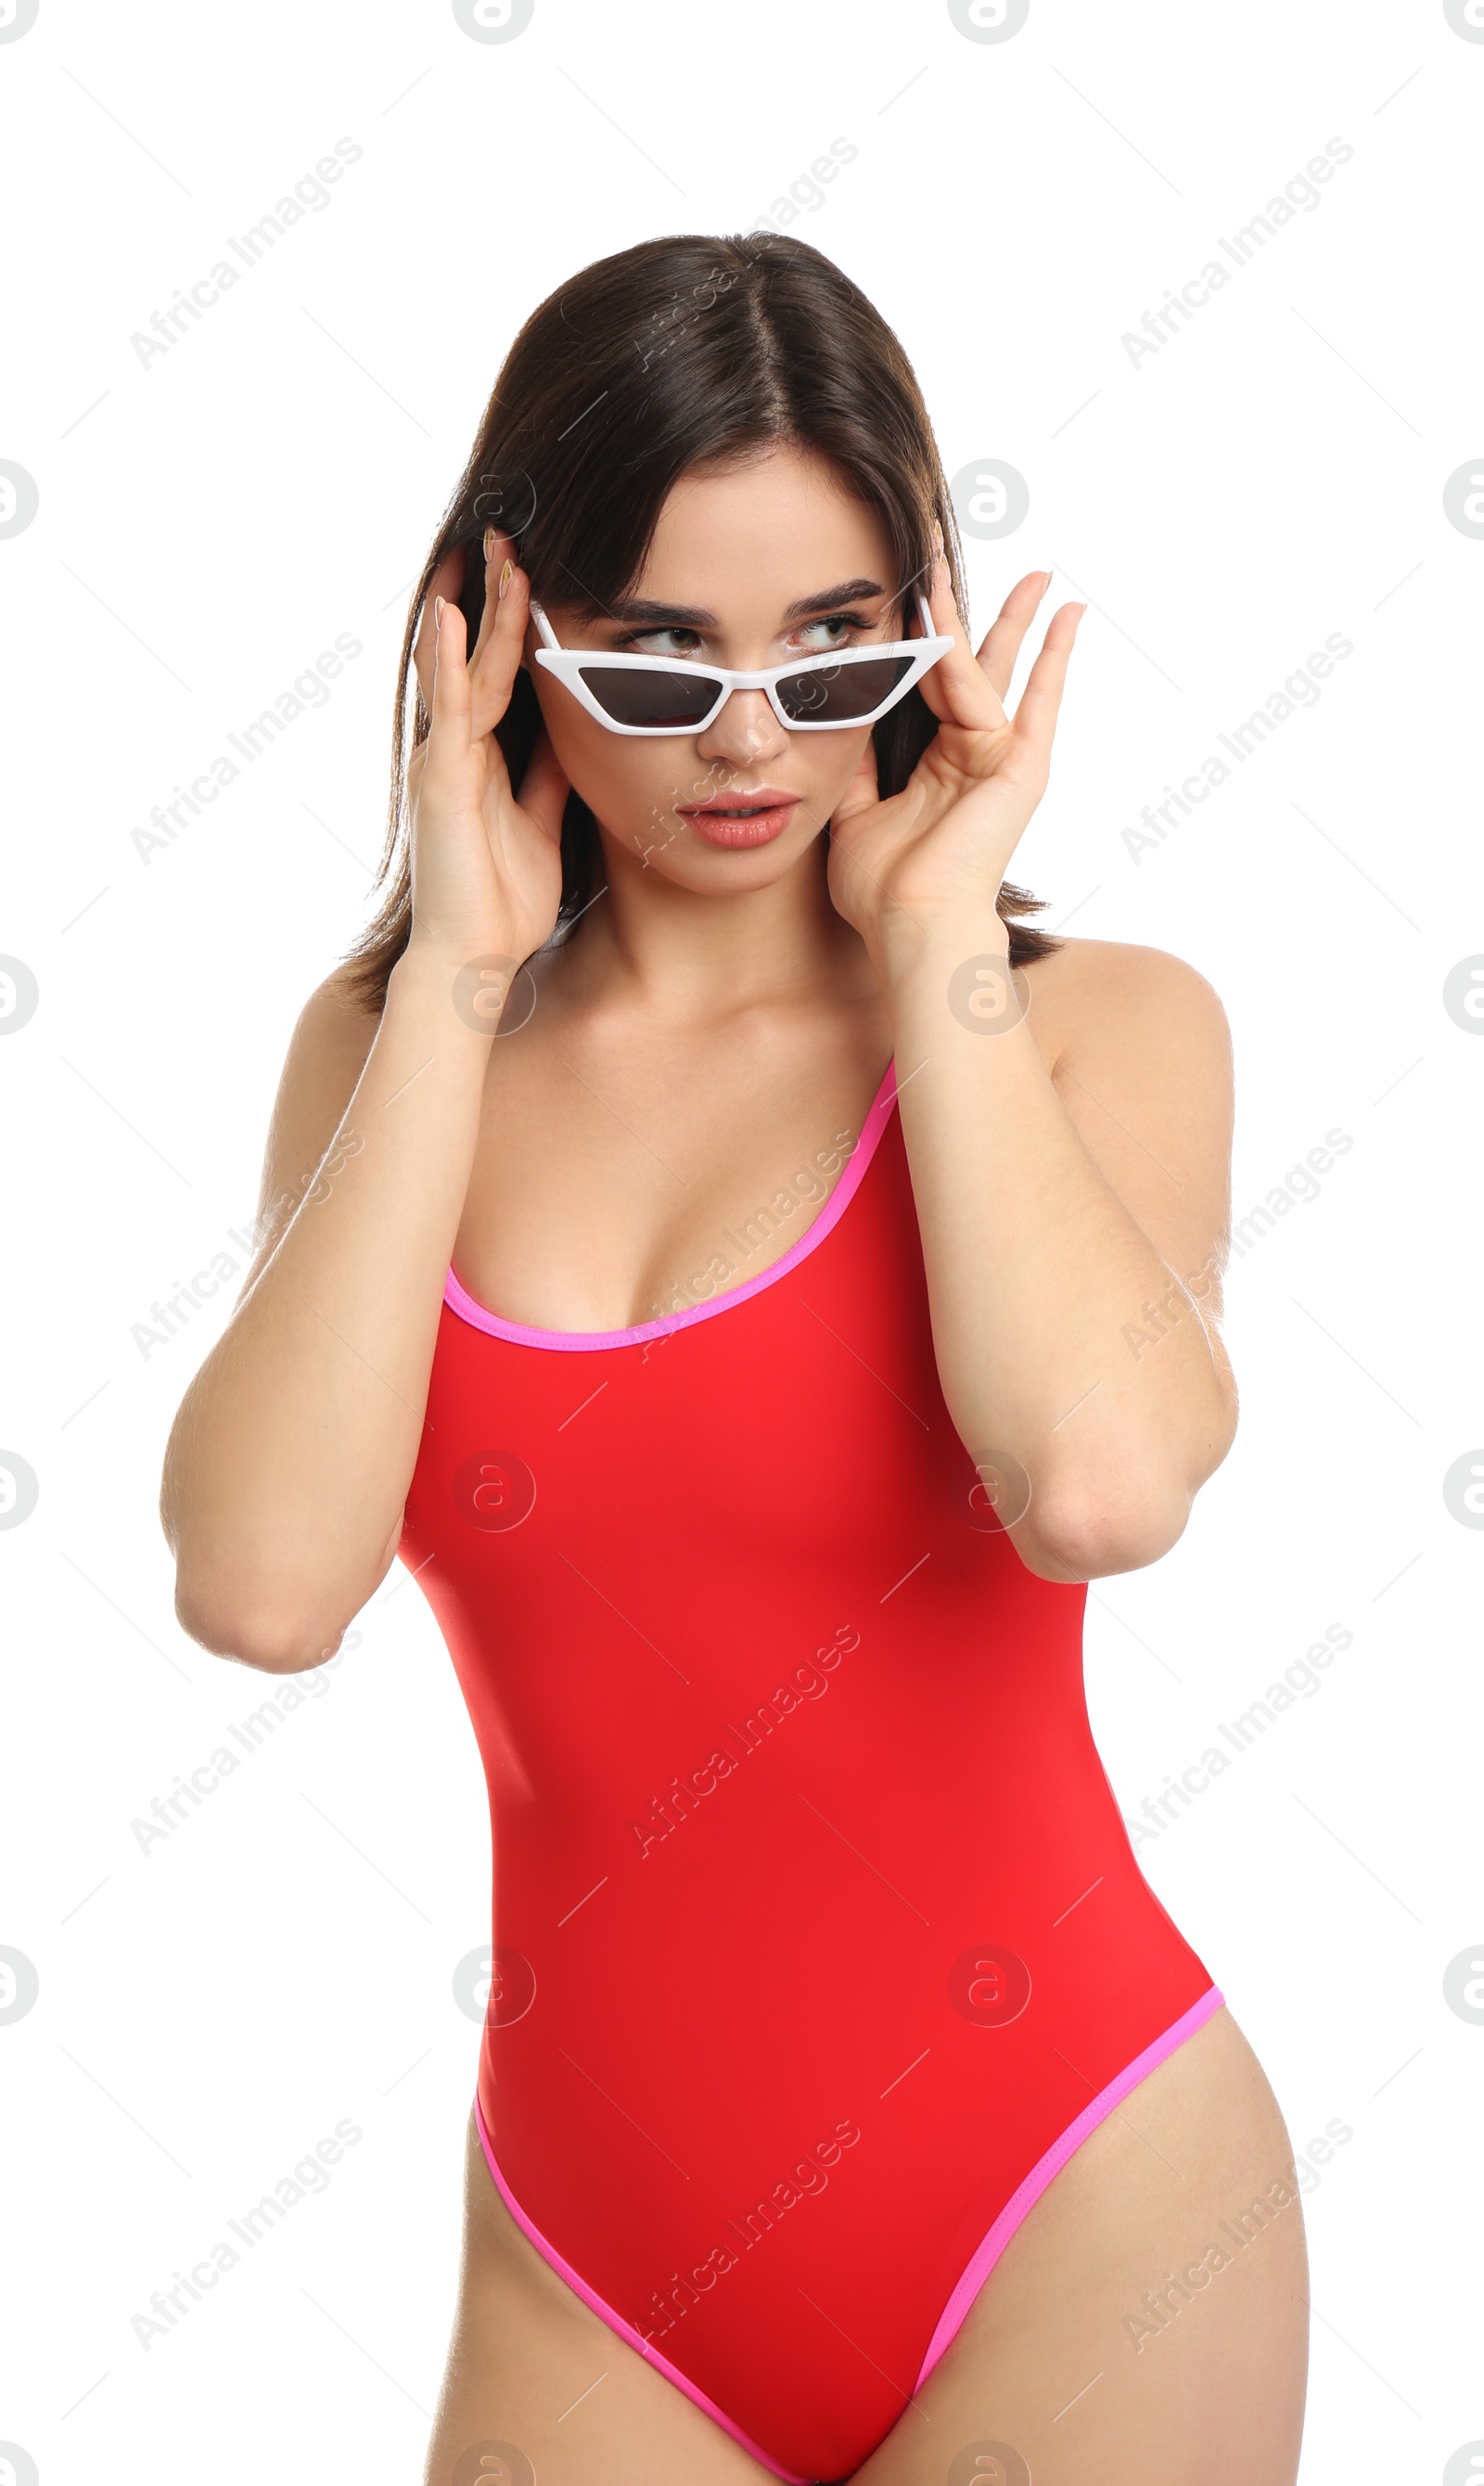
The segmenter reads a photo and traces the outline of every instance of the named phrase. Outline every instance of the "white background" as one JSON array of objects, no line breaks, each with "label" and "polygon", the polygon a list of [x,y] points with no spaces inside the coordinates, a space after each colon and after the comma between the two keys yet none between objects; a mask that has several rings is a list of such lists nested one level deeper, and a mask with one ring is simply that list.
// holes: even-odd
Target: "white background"
[{"label": "white background", "polygon": [[[415,575],[513,329],[564,273],[645,235],[746,229],[839,135],[860,152],[797,228],[866,287],[915,359],[950,473],[994,456],[1026,477],[1031,514],[1012,537],[968,547],[976,633],[1027,568],[1056,565],[1052,598],[1087,600],[1049,791],[1014,867],[1076,933],[1154,943],[1195,962],[1223,995],[1236,1037],[1239,1218],[1338,1127],[1354,1145],[1229,1270],[1227,1337],[1244,1394],[1239,1440],[1164,1562],[1092,1587],[1087,1663],[1094,1728],[1130,1815],[1333,1622],[1354,1644],[1139,1860],[1259,2051],[1299,2148],[1335,2118],[1352,2129],[1306,2200],[1316,2316],[1304,2476],[1434,2479],[1484,2428],[1477,2238],[1482,2027],[1447,2005],[1444,1969],[1484,1935],[1479,1852],[1479,1532],[1444,1506],[1443,1474],[1484,1440],[1476,1297],[1479,1033],[1443,1007],[1447,971],[1483,951],[1475,720],[1484,545],[1444,514],[1446,480],[1484,453],[1477,282],[1484,44],[1436,4],[1260,0],[1241,12],[1037,1],[1011,41],[972,41],[939,2],[541,0],[516,41],[474,41],[444,4],[125,10],[41,0],[38,22],[0,49],[8,379],[0,451],[37,480],[38,516],[0,545],[10,792],[3,950],[39,979],[40,1007],[6,1041],[9,1282],[0,1441],[41,1478],[35,1514],[0,1536],[7,1610],[1,1940],[36,1965],[40,1999],[0,2031],[5,2124],[1,2430],[50,2486],[91,2479],[415,2478],[448,2339],[478,2027],[453,2000],[454,1966],[487,1937],[488,1845],[483,1781],[451,1665],[399,1567],[361,1618],[364,1644],[234,1776],[146,1856],[129,1827],[275,1687],[209,1657],[179,1633],[155,1506],[163,1441],[187,1378],[225,1322],[229,1289],[146,1358],[131,1328],[250,1220],[268,1109],[294,1015],[363,920],[384,815],[395,654]],[[331,2181],[147,2352],[130,2319],[344,2116],[363,2130]],[[146,864],[129,834],[343,632],[364,652],[205,817]],[[129,340],[344,135],[365,151],[330,198],[148,370]],[[1121,834],[1335,631],[1354,652],[1202,809],[1136,863]],[[1120,341],[1335,136],[1353,158],[1169,343],[1135,367]]]}]

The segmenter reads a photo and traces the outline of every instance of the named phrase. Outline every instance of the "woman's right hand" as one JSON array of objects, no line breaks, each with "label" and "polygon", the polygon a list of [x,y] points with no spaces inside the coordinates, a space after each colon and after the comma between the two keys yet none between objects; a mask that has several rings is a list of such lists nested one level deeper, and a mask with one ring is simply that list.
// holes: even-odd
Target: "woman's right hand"
[{"label": "woman's right hand", "polygon": [[431,730],[408,760],[407,783],[411,822],[412,925],[409,947],[462,964],[497,954],[521,963],[548,939],[556,922],[562,889],[561,826],[568,787],[544,732],[539,734],[516,799],[494,729],[505,714],[522,655],[529,615],[529,580],[515,564],[513,539],[491,528],[485,537],[485,603],[473,657],[466,657],[466,625],[457,602],[465,555],[460,548],[450,554],[430,582],[413,658]]}]

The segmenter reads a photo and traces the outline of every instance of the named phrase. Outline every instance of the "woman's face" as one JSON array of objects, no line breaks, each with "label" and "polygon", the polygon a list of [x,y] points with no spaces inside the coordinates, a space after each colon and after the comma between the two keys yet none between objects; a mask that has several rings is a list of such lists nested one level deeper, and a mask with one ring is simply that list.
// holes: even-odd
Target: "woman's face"
[{"label": "woman's face", "polygon": [[[671,489],[644,569],[610,616],[546,603],[546,615],[563,648],[648,654],[745,671],[903,635],[903,604],[887,530],[874,512],[847,493],[832,466],[793,449],[779,449],[728,469],[695,469]],[[538,641],[532,630],[526,655],[553,748],[570,783],[614,842],[670,882],[700,893],[734,894],[768,886],[783,876],[822,830],[857,768],[870,729],[796,732],[781,724],[762,690],[733,692],[710,726],[699,732],[636,737],[611,732],[532,657]]]}]

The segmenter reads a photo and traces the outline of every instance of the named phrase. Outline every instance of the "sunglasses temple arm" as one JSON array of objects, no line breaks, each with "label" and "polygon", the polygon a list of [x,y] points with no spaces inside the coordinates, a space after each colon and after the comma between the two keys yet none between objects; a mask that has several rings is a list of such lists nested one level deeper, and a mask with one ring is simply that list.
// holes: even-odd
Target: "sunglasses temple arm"
[{"label": "sunglasses temple arm", "polygon": [[557,650],[560,644],[540,605],[533,601],[529,608],[532,619],[544,648]]}]

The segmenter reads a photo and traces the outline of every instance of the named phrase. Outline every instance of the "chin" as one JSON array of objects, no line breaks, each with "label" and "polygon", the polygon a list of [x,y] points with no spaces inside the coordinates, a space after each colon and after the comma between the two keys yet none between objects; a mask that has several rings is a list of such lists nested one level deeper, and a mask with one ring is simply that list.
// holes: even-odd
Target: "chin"
[{"label": "chin", "polygon": [[673,837],[656,841],[647,829],[632,833],[621,842],[642,868],[675,885],[701,895],[724,895],[765,888],[784,878],[817,841],[822,831],[814,826],[792,826],[766,843],[748,846],[718,845],[704,841],[681,824]]}]

